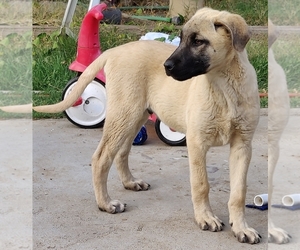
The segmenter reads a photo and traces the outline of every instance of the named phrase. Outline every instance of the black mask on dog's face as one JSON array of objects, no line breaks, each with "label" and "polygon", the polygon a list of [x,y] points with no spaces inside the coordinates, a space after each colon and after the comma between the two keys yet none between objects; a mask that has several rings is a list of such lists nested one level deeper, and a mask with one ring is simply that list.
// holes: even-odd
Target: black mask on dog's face
[{"label": "black mask on dog's face", "polygon": [[167,75],[172,77],[177,80],[182,81],[192,78],[192,77],[207,73],[209,67],[210,57],[206,52],[209,45],[209,41],[205,39],[198,39],[196,33],[193,33],[186,37],[181,34],[181,41],[179,46],[167,60],[164,64],[165,70]]}]

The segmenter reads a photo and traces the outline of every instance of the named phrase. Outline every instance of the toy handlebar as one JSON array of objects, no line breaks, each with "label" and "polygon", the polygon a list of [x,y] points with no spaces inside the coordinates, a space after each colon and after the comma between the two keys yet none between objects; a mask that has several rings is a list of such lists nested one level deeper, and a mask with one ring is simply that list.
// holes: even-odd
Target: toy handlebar
[{"label": "toy handlebar", "polygon": [[78,37],[78,47],[85,48],[94,48],[99,47],[100,49],[99,38],[98,34],[99,32],[99,21],[103,19],[104,16],[102,12],[103,11],[108,7],[105,3],[101,3],[101,4],[94,6],[85,16],[82,22]]},{"label": "toy handlebar", "polygon": [[107,9],[107,5],[104,3],[100,3],[102,4],[99,4],[95,6],[88,12],[87,16],[91,15],[92,16],[97,20],[99,21],[103,19],[104,16],[102,12]]},{"label": "toy handlebar", "polygon": [[81,72],[101,54],[101,51],[99,37],[99,22],[104,18],[103,11],[106,10],[107,6],[104,2],[95,6],[90,10],[88,12],[83,19],[80,29],[78,37],[77,50],[77,55],[76,60],[68,68],[75,71]]}]

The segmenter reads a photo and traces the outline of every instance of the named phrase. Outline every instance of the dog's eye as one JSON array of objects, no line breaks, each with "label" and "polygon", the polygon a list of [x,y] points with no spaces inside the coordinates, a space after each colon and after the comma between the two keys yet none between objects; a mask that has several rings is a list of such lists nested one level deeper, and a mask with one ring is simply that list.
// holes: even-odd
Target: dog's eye
[{"label": "dog's eye", "polygon": [[223,25],[221,24],[214,24],[215,28],[215,30],[216,30],[221,27],[223,27]]},{"label": "dog's eye", "polygon": [[200,46],[207,43],[207,40],[203,39],[194,39],[193,44],[195,46]]}]

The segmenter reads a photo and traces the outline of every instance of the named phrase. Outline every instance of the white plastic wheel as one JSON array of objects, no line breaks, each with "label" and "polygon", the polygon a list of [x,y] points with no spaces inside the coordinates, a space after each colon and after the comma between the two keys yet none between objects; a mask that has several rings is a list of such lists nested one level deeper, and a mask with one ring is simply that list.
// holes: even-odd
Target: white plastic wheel
[{"label": "white plastic wheel", "polygon": [[[64,111],[68,119],[74,124],[80,127],[87,128],[93,128],[102,126],[104,122],[106,114],[106,90],[103,83],[99,80],[95,79],[88,85],[84,91],[81,96],[82,101],[78,104]],[[69,82],[65,89],[63,93],[62,100],[70,93],[77,82],[78,76]]]},{"label": "white plastic wheel", "polygon": [[182,146],[186,145],[186,135],[179,132],[173,130],[165,124],[158,119],[157,119],[155,123],[155,129],[158,136],[162,141],[169,145],[174,146]]}]

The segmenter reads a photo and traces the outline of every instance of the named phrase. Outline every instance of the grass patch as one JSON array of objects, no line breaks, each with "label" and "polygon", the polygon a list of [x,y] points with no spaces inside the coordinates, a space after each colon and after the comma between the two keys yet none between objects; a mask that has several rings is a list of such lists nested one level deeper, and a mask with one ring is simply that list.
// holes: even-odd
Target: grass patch
[{"label": "grass patch", "polygon": [[[15,105],[31,103],[32,97],[32,55],[31,36],[31,32],[27,32],[22,35],[13,33],[1,39],[0,40],[0,70],[1,74],[0,85],[0,106]],[[16,117],[23,117],[23,115],[14,115],[8,114],[4,112],[0,112],[0,118]]]},{"label": "grass patch", "polygon": [[[33,25],[45,25],[58,27],[61,25],[67,5],[67,1],[41,1],[33,0],[33,7],[32,11],[33,21]],[[88,9],[89,1],[81,1],[79,0],[77,4],[73,18],[71,23],[71,27],[77,27],[81,25],[82,20]]]},{"label": "grass patch", "polygon": [[[300,49],[299,44],[300,38],[300,34],[291,34],[287,35],[283,35],[279,37],[272,47],[277,62],[281,65],[285,72],[287,81],[288,89],[290,93],[300,93],[300,59],[299,61],[300,55]],[[291,107],[296,108],[300,108],[300,98],[290,98]]]},{"label": "grass patch", "polygon": [[[0,0],[0,26],[0,39],[0,70],[1,74],[0,83],[0,106],[16,105],[31,103],[32,91],[32,58],[31,31],[25,32],[32,23],[32,6],[31,1],[22,1]],[[0,119],[15,118],[30,118],[31,114],[11,114],[0,111]],[[7,25],[18,25],[20,34],[14,33],[5,36],[7,29]],[[23,26],[25,30],[21,30]]]},{"label": "grass patch", "polygon": [[282,25],[295,26],[300,25],[300,8],[299,1],[295,0],[288,0],[290,1],[282,0],[269,0],[268,11],[269,17],[275,25]]},{"label": "grass patch", "polygon": [[205,1],[207,7],[216,8],[214,9],[223,10],[227,10],[227,11],[241,15],[246,21],[248,25],[254,26],[258,26],[267,25],[268,13],[268,1],[264,0],[250,0],[246,1],[238,0],[208,0],[210,1]]},{"label": "grass patch", "polygon": [[[260,93],[264,93],[268,91],[268,51],[267,34],[264,34],[254,38],[249,41],[246,47],[248,55],[249,60],[255,69],[257,76],[258,88]],[[266,98],[261,98],[260,101],[260,106],[265,109],[268,105],[268,99]]]},{"label": "grass patch", "polygon": [[32,23],[32,5],[31,1],[19,1],[5,0],[1,0],[0,3],[0,24],[3,24],[8,25],[6,24],[15,25],[31,25]]},{"label": "grass patch", "polygon": [[[251,0],[247,1],[241,0],[232,0],[228,1],[224,0],[210,0],[205,2],[205,6],[221,10],[225,10],[242,15],[249,25],[267,25],[268,11],[268,1],[264,0]],[[60,26],[66,8],[67,0],[55,1],[47,1],[33,0],[33,24]],[[80,25],[81,21],[87,10],[89,1],[85,0],[79,0],[75,12],[72,22],[72,27],[76,27]],[[144,0],[139,1],[121,1],[120,5],[121,7],[137,5],[142,6],[169,6],[169,0],[148,1]],[[131,15],[148,15],[165,16],[168,14],[168,10],[163,11],[137,8],[130,10],[122,10],[122,12]],[[130,24],[140,23],[132,20]]]},{"label": "grass patch", "polygon": [[37,36],[33,42],[33,90],[37,91],[42,90],[46,92],[49,90],[60,91],[62,87],[70,78],[74,77],[75,73],[68,70],[69,63],[70,64],[74,58],[76,54],[76,41],[72,38],[63,35],[59,35],[58,32],[53,32],[55,33],[49,34],[43,33]]},{"label": "grass patch", "polygon": [[[299,44],[300,38],[300,34],[282,33],[272,47],[277,62],[281,65],[285,72],[287,81],[288,89],[290,93],[300,93],[300,59],[300,49]],[[275,25],[282,26],[300,26],[300,8],[299,1],[295,0],[286,1],[282,0],[269,0],[269,17]],[[300,98],[290,98],[290,103],[292,108],[300,108]]]},{"label": "grass patch", "polygon": [[[76,42],[74,39],[67,36],[59,35],[58,31],[50,34],[43,33],[39,35],[34,39],[33,44],[33,97],[34,105],[43,105],[60,101],[63,89],[69,80],[76,76],[76,73],[68,70],[68,66],[70,65],[76,54]],[[57,118],[62,117],[62,114],[45,114],[41,113],[37,115],[40,118],[50,118],[48,117]],[[34,117],[36,117],[36,113],[34,113]]]},{"label": "grass patch", "polygon": [[268,51],[267,34],[263,35],[260,35],[260,39],[251,39],[249,43],[248,43],[246,47],[249,59],[249,60],[254,67],[256,71],[257,75],[257,79],[260,92],[267,92],[268,86]]}]

